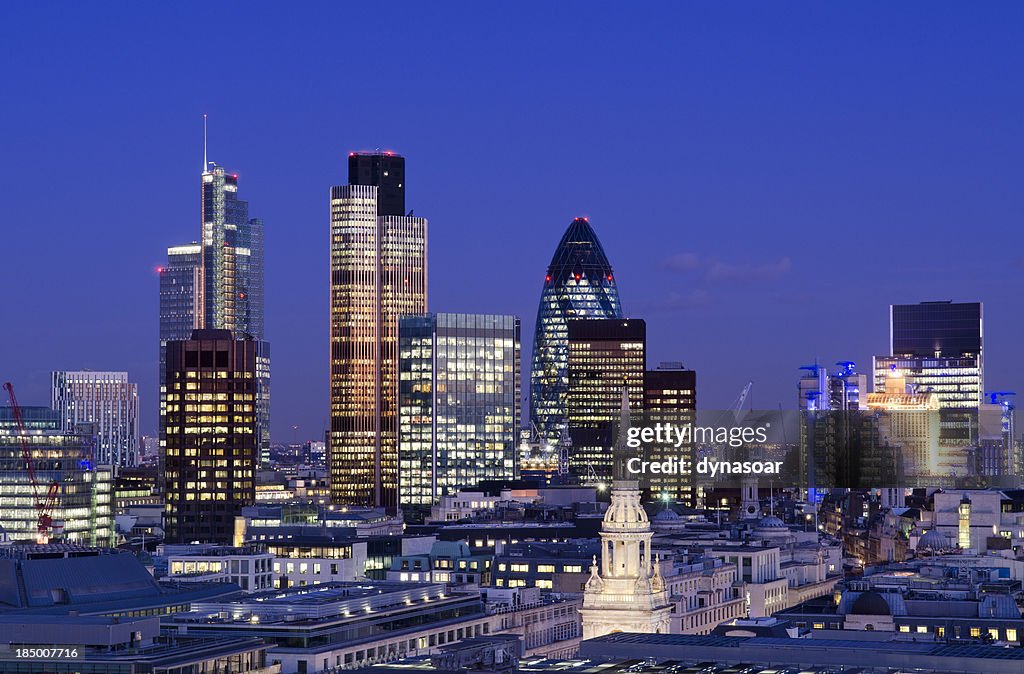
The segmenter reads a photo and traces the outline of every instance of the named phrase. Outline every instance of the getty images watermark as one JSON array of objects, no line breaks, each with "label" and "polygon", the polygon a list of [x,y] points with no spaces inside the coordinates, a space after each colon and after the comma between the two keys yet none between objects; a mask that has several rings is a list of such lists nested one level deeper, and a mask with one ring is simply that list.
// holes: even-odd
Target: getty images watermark
[{"label": "getty images watermark", "polygon": [[[763,425],[753,426],[730,425],[704,426],[689,423],[679,424],[660,422],[645,426],[631,426],[626,433],[626,447],[635,450],[646,449],[640,456],[623,457],[626,471],[630,476],[663,475],[698,475],[713,478],[730,475],[777,475],[782,472],[783,460],[739,460],[713,456],[708,450],[715,447],[738,449],[745,447],[763,446],[769,443],[770,421],[766,421]],[[695,448],[703,449],[699,458],[692,455]]]}]

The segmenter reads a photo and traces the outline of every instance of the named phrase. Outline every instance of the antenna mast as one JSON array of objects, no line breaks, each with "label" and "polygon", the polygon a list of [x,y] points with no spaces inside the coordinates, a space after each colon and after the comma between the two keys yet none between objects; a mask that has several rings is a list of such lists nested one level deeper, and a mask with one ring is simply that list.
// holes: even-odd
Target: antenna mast
[{"label": "antenna mast", "polygon": [[205,112],[203,116],[203,167],[202,172],[205,173],[208,171],[207,148],[207,115]]}]

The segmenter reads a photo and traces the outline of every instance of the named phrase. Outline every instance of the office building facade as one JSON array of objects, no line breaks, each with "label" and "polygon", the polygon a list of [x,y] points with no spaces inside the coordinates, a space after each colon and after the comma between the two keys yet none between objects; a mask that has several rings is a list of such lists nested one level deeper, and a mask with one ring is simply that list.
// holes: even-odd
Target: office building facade
[{"label": "office building facade", "polygon": [[159,392],[159,413],[162,417],[164,411],[166,347],[168,341],[189,339],[193,330],[203,327],[203,253],[201,244],[194,242],[190,244],[168,247],[166,264],[157,268],[159,276]]},{"label": "office building facade", "polygon": [[249,336],[255,339],[263,339],[264,331],[263,249],[264,230],[262,220],[249,218],[248,203],[238,198],[238,175],[228,173],[223,167],[210,163],[202,176],[202,241],[204,316],[203,326],[208,329],[230,330],[236,337]]},{"label": "office building facade", "polygon": [[[696,374],[694,370],[684,368],[681,362],[666,362],[644,373],[644,420],[647,425],[666,423],[683,428],[695,420],[696,400]],[[652,474],[647,476],[648,496],[669,501],[677,501],[695,508],[701,494],[689,475]],[[674,458],[693,462],[694,447],[692,442],[683,442],[679,446],[650,444],[648,448],[650,461],[659,461]]]},{"label": "office building facade", "polygon": [[570,225],[559,242],[545,276],[536,322],[531,366],[530,415],[531,422],[540,434],[552,442],[557,442],[568,425],[566,405],[569,386],[568,361],[568,321],[572,319],[623,318],[617,283],[611,266],[596,234],[586,218],[577,218]]},{"label": "office building facade", "polygon": [[115,466],[124,468],[137,466],[139,462],[139,437],[138,418],[139,410],[137,385],[128,381],[128,372],[54,371],[51,377],[51,407],[60,414],[63,430],[70,431],[80,424],[92,424],[97,443],[93,461],[98,464]]},{"label": "office building facade", "polygon": [[568,386],[566,401],[569,434],[572,441],[568,471],[586,485],[610,484],[612,477],[612,453],[617,431],[616,422],[620,419],[624,389],[627,393],[630,409],[639,412],[644,409],[646,357],[646,325],[642,319],[572,319],[567,322]]},{"label": "office building facade", "polygon": [[520,418],[520,321],[516,316],[500,315],[440,313],[400,317],[399,322],[398,369],[398,416],[399,500],[402,506],[433,506],[444,496],[475,485],[481,480],[516,479],[516,447]]},{"label": "office building facade", "polygon": [[[350,156],[350,184],[331,188],[330,404],[329,457],[332,501],[341,504],[378,506],[394,509],[398,501],[397,375],[399,315],[426,313],[427,293],[426,239],[427,219],[399,214],[398,204],[404,209],[404,181],[391,183],[395,167],[400,166],[404,177],[404,163],[398,155],[378,154],[377,171],[373,169],[373,155]],[[385,205],[380,202],[381,190],[390,194]]]},{"label": "office building facade", "polygon": [[255,502],[255,475],[259,458],[258,383],[258,363],[264,343],[258,340],[235,339],[228,330],[196,330],[190,339],[168,342],[166,407],[161,426],[164,446],[165,541],[169,543],[231,543],[236,518],[244,507]]},{"label": "office building facade", "polygon": [[[115,539],[112,505],[112,470],[110,466],[96,464],[92,459],[95,449],[95,440],[91,425],[65,430],[62,413],[43,407],[21,407],[25,433],[20,433],[11,408],[3,405],[0,409],[0,529],[13,541],[39,541],[37,502],[44,501],[51,486],[56,485],[55,497],[50,508],[51,525],[46,534],[50,542],[65,542],[91,546],[108,547],[114,545]],[[23,438],[32,456],[36,486],[25,466],[22,450]]]},{"label": "office building facade", "polygon": [[874,358],[874,383],[876,392],[884,390],[886,378],[894,372],[904,377],[916,391],[936,393],[941,409],[975,409],[981,404],[984,388],[983,305],[979,303],[923,302],[915,305],[891,305],[890,310],[890,354]]}]

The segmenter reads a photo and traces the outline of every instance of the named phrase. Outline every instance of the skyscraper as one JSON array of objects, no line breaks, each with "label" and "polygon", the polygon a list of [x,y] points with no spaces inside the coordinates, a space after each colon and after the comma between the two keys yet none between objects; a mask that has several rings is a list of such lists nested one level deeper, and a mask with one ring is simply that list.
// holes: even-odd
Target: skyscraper
[{"label": "skyscraper", "polygon": [[443,496],[474,485],[483,480],[516,478],[516,447],[520,422],[520,321],[516,316],[440,313],[400,317],[399,326],[399,499],[402,506],[431,506]]},{"label": "skyscraper", "polygon": [[567,426],[566,399],[568,388],[568,320],[575,318],[623,318],[617,285],[611,266],[595,233],[586,218],[577,218],[571,223],[557,246],[546,274],[536,320],[531,370],[531,421],[543,436],[555,442]]},{"label": "skyscraper", "polygon": [[123,468],[136,466],[139,461],[138,397],[136,384],[129,382],[127,372],[57,371],[52,372],[51,407],[59,413],[64,431],[72,432],[79,424],[92,424],[97,440],[93,461],[98,464],[115,466]]},{"label": "skyscraper", "polygon": [[[202,221],[202,327],[209,330],[229,330],[235,339],[264,340],[264,226],[262,220],[249,217],[248,202],[238,198],[238,176],[227,172],[224,168],[204,159],[201,187]],[[259,349],[257,373],[257,431],[260,462],[266,464],[269,460],[270,434],[270,345],[264,342]]]},{"label": "skyscraper", "polygon": [[255,339],[264,338],[263,283],[263,222],[258,219],[250,219],[248,215],[248,202],[238,199],[238,175],[227,173],[223,167],[211,163],[202,176],[202,242],[204,305],[204,326],[208,329],[228,329],[237,337],[248,335]]},{"label": "skyscraper", "polygon": [[568,346],[566,410],[572,447],[569,458],[569,473],[585,484],[609,485],[612,479],[612,449],[616,440],[615,425],[621,414],[623,391],[627,391],[630,408],[641,412],[644,407],[644,383],[646,364],[646,324],[641,319],[572,319],[567,322],[567,338]]},{"label": "skyscraper", "polygon": [[328,435],[332,500],[339,503],[396,508],[398,495],[397,396],[398,316],[426,313],[427,285],[426,249],[427,221],[422,218],[403,215],[405,182],[392,173],[404,174],[404,160],[395,154],[352,154],[349,160],[350,184],[331,188],[331,288],[330,309],[331,331],[331,427]]},{"label": "skyscraper", "polygon": [[165,411],[161,426],[163,430],[166,540],[172,543],[204,542],[231,544],[235,517],[255,501],[255,476],[258,459],[258,364],[265,342],[249,339],[235,339],[229,330],[195,330],[189,340],[171,340],[167,346],[167,389]]},{"label": "skyscraper", "polygon": [[168,341],[189,339],[192,331],[202,326],[203,318],[202,291],[203,287],[202,262],[202,246],[197,242],[185,245],[169,247],[167,251],[167,264],[158,268],[159,279],[159,414],[161,419],[164,414],[166,347]]}]

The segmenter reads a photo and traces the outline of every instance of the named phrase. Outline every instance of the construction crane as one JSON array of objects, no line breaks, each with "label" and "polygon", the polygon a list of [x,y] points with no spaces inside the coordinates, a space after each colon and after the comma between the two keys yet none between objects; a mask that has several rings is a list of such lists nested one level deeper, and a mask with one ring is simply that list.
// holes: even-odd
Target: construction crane
[{"label": "construction crane", "polygon": [[21,411],[14,392],[13,386],[9,381],[2,385],[7,393],[20,441],[22,455],[30,480],[32,491],[32,495],[37,513],[37,543],[42,544],[48,543],[52,522],[51,512],[55,506],[60,487],[59,481],[54,481],[49,485],[45,494],[40,498],[40,486],[35,471],[34,463],[27,439],[27,433]]},{"label": "construction crane", "polygon": [[748,399],[753,383],[752,381],[748,381],[735,402],[732,408],[734,422],[738,422],[742,414],[743,405]]}]

